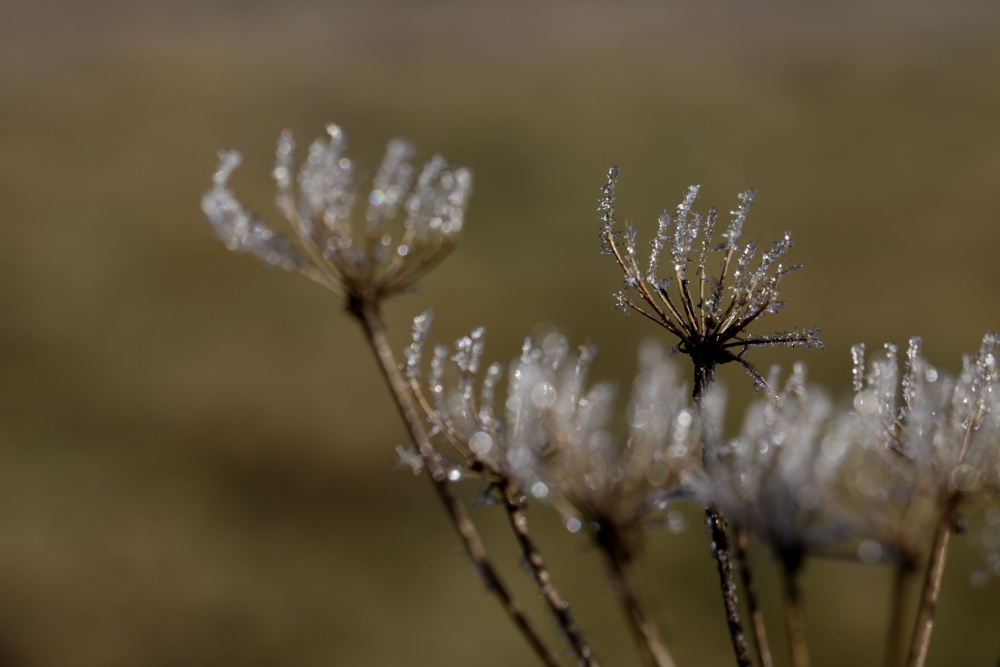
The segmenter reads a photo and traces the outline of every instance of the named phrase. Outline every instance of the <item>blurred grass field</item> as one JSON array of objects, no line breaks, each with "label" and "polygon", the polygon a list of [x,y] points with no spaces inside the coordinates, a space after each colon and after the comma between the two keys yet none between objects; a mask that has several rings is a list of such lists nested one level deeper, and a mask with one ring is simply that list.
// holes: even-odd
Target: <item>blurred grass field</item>
[{"label": "blurred grass field", "polygon": [[[596,199],[609,164],[620,165],[619,212],[650,239],[660,210],[674,207],[688,184],[704,183],[702,202],[727,211],[741,189],[760,188],[747,230],[765,242],[789,229],[796,240],[791,259],[813,262],[784,283],[788,306],[772,326],[823,326],[826,352],[780,351],[756,356],[761,367],[805,358],[814,377],[846,397],[851,345],[924,336],[928,356],[953,371],[989,327],[1000,327],[1000,4],[971,2],[771,3],[585,2],[98,2],[7,3],[0,26],[0,356],[0,667],[520,665],[533,661],[464,558],[425,480],[393,469],[393,446],[405,441],[360,335],[332,297],[301,278],[225,252],[198,210],[221,147],[239,148],[247,159],[233,180],[241,200],[274,218],[269,174],[275,138],[287,126],[306,144],[333,120],[351,132],[353,158],[374,164],[387,140],[399,134],[474,170],[476,186],[463,244],[414,295],[388,309],[400,348],[409,318],[430,304],[438,314],[431,339],[445,342],[485,324],[489,359],[509,360],[536,323],[548,322],[601,348],[594,377],[630,381],[638,341],[660,333],[611,309],[621,277],[598,249]],[[645,568],[680,665],[730,665],[705,536],[694,513],[686,534],[653,536]],[[811,562],[805,581],[808,629],[818,665],[878,664],[890,576],[884,569]],[[976,590],[966,583],[978,555],[959,539],[948,573],[929,665],[994,665],[1000,653],[1000,581]],[[560,582],[607,665],[637,662],[593,553],[542,508],[532,511]],[[477,506],[506,573],[523,580],[499,515]],[[722,374],[734,397],[750,394],[747,378],[728,368]],[[778,625],[777,595],[764,599]],[[759,552],[766,587],[770,555]]]}]

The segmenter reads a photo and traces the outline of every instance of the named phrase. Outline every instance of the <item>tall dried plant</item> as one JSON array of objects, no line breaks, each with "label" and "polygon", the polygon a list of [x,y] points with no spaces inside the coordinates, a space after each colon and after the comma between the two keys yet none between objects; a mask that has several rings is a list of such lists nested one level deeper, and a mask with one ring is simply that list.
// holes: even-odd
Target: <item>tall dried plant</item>
[{"label": "tall dried plant", "polygon": [[[502,509],[531,576],[576,665],[598,666],[598,659],[545,560],[530,528],[525,502],[529,497],[555,508],[569,531],[586,535],[604,556],[608,577],[646,663],[658,667],[676,664],[634,581],[631,565],[643,547],[643,534],[661,527],[675,502],[700,503],[705,511],[736,665],[769,667],[773,660],[746,545],[751,537],[768,546],[782,567],[789,663],[798,667],[811,662],[798,575],[806,558],[848,558],[864,564],[893,563],[897,572],[886,644],[886,667],[921,667],[927,658],[949,542],[967,506],[983,509],[988,572],[1000,573],[1000,373],[1000,337],[990,332],[956,378],[938,371],[924,358],[920,339],[912,339],[901,369],[892,344],[869,360],[862,345],[854,347],[854,401],[839,410],[823,390],[809,383],[801,361],[783,382],[777,371],[766,377],[746,356],[759,346],[822,348],[818,329],[754,334],[751,325],[781,308],[781,279],[802,264],[782,264],[793,240],[787,232],[765,249],[741,240],[755,192],[743,192],[719,241],[714,238],[718,212],[696,213],[699,186],[689,188],[674,213],[662,213],[647,264],[640,265],[634,228],[618,223],[615,206],[617,167],[610,170],[599,200],[601,250],[614,257],[625,278],[615,306],[657,322],[673,338],[673,351],[692,360],[691,384],[659,343],[642,345],[623,433],[616,433],[614,388],[587,379],[594,348],[575,348],[558,332],[526,339],[518,358],[507,366],[484,363],[484,329],[425,353],[433,316],[429,310],[414,319],[410,344],[400,357],[389,343],[381,310],[386,299],[409,289],[456,245],[473,183],[471,173],[436,156],[418,170],[410,143],[394,139],[369,183],[345,154],[345,133],[331,124],[326,137],[312,143],[302,167],[295,171],[292,133],[281,133],[276,162],[277,206],[290,227],[284,234],[244,209],[227,184],[241,157],[234,151],[222,152],[212,188],[202,197],[203,212],[228,249],[252,253],[270,264],[301,273],[342,298],[345,311],[358,321],[414,444],[397,452],[400,461],[429,479],[475,568],[542,663],[554,667],[564,663],[497,571],[455,485],[477,482]],[[724,436],[726,397],[715,381],[715,366],[736,362],[763,391],[748,408],[739,434]],[[746,602],[753,642],[744,635],[740,594]]]}]

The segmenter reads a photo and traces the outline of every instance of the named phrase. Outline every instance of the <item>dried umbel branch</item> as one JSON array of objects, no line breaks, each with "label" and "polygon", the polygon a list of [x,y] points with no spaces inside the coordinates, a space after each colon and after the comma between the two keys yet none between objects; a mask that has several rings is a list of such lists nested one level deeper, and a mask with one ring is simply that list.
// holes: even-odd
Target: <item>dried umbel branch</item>
[{"label": "dried umbel branch", "polygon": [[921,339],[913,338],[908,346],[905,363],[900,370],[895,345],[887,344],[881,353],[866,361],[863,345],[854,346],[856,395],[853,404],[853,437],[872,454],[873,463],[857,481],[856,492],[886,508],[886,514],[879,516],[884,541],[894,545],[905,558],[918,559],[923,557],[929,535],[943,510],[957,500],[954,510],[973,503],[985,510],[996,506],[1000,480],[1000,374],[998,368],[1000,337],[991,332],[985,335],[978,354],[965,356],[961,373],[956,378],[939,371],[923,356]]},{"label": "dried umbel branch", "polygon": [[560,510],[570,531],[588,533],[607,557],[614,590],[622,601],[635,633],[651,664],[667,667],[674,662],[641,604],[626,571],[639,544],[642,528],[653,515],[667,508],[670,501],[686,494],[687,477],[700,467],[697,415],[676,365],[667,359],[660,345],[650,342],[640,350],[640,366],[629,411],[628,438],[615,438],[608,428],[615,394],[608,384],[587,385],[587,373],[595,350],[584,346],[575,355],[567,340],[556,332],[525,341],[520,358],[510,366],[508,388],[502,411],[495,408],[495,393],[503,368],[494,363],[478,378],[485,334],[481,328],[458,340],[452,349],[436,345],[425,382],[421,360],[431,316],[426,312],[415,319],[405,368],[416,400],[423,408],[434,435],[454,453],[456,460],[448,464],[452,480],[471,477],[485,480],[503,492],[512,485]]},{"label": "dried umbel branch", "polygon": [[[471,184],[470,171],[450,168],[439,156],[428,162],[413,185],[414,170],[409,163],[413,150],[405,141],[393,140],[375,177],[362,224],[353,213],[356,196],[353,163],[343,155],[344,135],[338,126],[329,125],[329,139],[314,141],[299,176],[297,197],[291,163],[294,142],[289,131],[280,136],[274,173],[278,189],[277,202],[292,228],[297,242],[291,242],[248,213],[226,185],[241,156],[234,151],[223,151],[212,189],[203,196],[202,207],[212,226],[229,249],[250,252],[269,263],[300,272],[344,298],[346,309],[360,323],[399,411],[417,447],[418,457],[477,571],[541,661],[549,667],[561,667],[561,662],[523,610],[489,559],[483,542],[465,507],[452,492],[448,476],[429,437],[387,337],[380,310],[382,299],[409,288],[453,247],[461,228]],[[389,224],[402,217],[400,241],[394,242]]]},{"label": "dried umbel branch", "polygon": [[[985,334],[978,354],[965,356],[960,376],[953,378],[941,373],[924,358],[920,338],[911,339],[901,374],[895,345],[886,345],[883,353],[866,363],[863,344],[853,348],[855,396],[855,438],[873,454],[876,465],[858,473],[856,491],[872,500],[883,542],[900,554],[902,571],[911,571],[922,558],[928,558],[919,611],[909,648],[908,665],[920,667],[926,659],[950,536],[962,507],[973,503],[989,513],[1000,511],[997,499],[1000,480],[1000,336],[992,332]],[[894,605],[892,628],[903,627],[896,615],[903,613],[902,605]],[[902,640],[893,636],[890,645]]]},{"label": "dried umbel branch", "polygon": [[[771,546],[778,556],[795,567],[806,554],[832,553],[840,558],[856,550],[861,526],[845,499],[842,489],[846,462],[857,459],[849,456],[846,429],[834,418],[831,402],[820,389],[807,383],[805,366],[801,362],[796,365],[779,393],[760,398],[748,407],[740,434],[736,437],[712,447],[714,461],[707,468],[704,480],[705,500],[719,507],[731,523],[742,526]],[[777,385],[777,373],[771,377],[771,386]]]},{"label": "dried umbel branch", "polygon": [[492,364],[478,377],[485,331],[478,329],[457,341],[452,350],[436,345],[425,383],[421,363],[429,313],[416,317],[406,366],[412,389],[425,411],[433,432],[458,458],[451,466],[453,477],[512,478],[528,495],[557,507],[571,531],[608,530],[619,533],[625,552],[649,517],[678,497],[687,496],[688,476],[700,469],[700,442],[697,415],[677,365],[669,360],[660,346],[651,341],[642,347],[629,412],[627,437],[618,438],[610,430],[615,391],[609,384],[587,385],[588,370],[596,350],[585,346],[574,352],[563,335],[553,332],[525,341],[520,358],[509,366],[507,394],[498,411],[495,396],[503,370],[500,364]]},{"label": "dried umbel branch", "polygon": [[360,198],[354,163],[345,156],[346,136],[338,126],[330,124],[327,137],[312,142],[305,162],[296,176],[293,164],[294,142],[290,130],[281,133],[273,175],[277,185],[277,206],[291,227],[295,241],[290,240],[244,209],[228,186],[229,177],[242,160],[237,151],[221,151],[213,188],[203,196],[202,207],[212,226],[229,249],[252,253],[270,264],[301,273],[345,298],[376,301],[408,289],[453,248],[463,226],[464,214],[471,190],[472,178],[468,169],[450,167],[441,156],[435,156],[419,171],[410,163],[415,151],[408,142],[398,139],[391,141],[364,200]]},{"label": "dried umbel branch", "polygon": [[[761,252],[753,241],[740,246],[743,228],[755,195],[753,190],[741,194],[739,207],[731,212],[732,220],[719,245],[713,238],[718,214],[713,208],[705,216],[694,212],[693,207],[701,186],[690,186],[674,217],[665,210],[661,217],[646,270],[641,269],[637,255],[636,234],[631,225],[619,226],[615,208],[615,190],[618,174],[618,167],[612,167],[598,203],[602,226],[599,235],[602,251],[613,255],[624,274],[625,288],[615,295],[618,307],[641,314],[662,326],[679,340],[676,350],[691,357],[696,369],[695,394],[699,395],[710,385],[715,365],[736,361],[742,364],[759,385],[767,385],[764,376],[743,355],[749,348],[760,346],[789,346],[822,348],[819,329],[797,330],[756,335],[747,332],[748,325],[768,314],[776,312],[785,304],[779,300],[781,278],[803,265],[785,266],[779,262],[793,243],[788,232],[768,250]],[[660,277],[661,257],[669,246],[669,275]],[[721,270],[716,278],[708,274],[712,257],[720,257]]]}]

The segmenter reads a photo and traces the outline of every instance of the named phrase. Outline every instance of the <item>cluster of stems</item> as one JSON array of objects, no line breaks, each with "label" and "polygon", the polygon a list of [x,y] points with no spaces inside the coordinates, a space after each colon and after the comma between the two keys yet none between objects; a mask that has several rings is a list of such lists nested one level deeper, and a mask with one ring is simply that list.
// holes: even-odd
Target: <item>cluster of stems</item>
[{"label": "cluster of stems", "polygon": [[[345,311],[359,323],[413,443],[406,462],[426,475],[476,571],[543,665],[560,667],[567,649],[575,665],[598,667],[598,660],[530,529],[526,501],[529,496],[553,502],[573,532],[584,531],[604,556],[609,581],[647,666],[672,667],[676,664],[633,580],[646,521],[677,498],[702,502],[734,659],[738,667],[771,667],[774,663],[748,550],[751,532],[770,544],[782,574],[788,659],[793,667],[810,665],[799,577],[806,558],[839,541],[845,527],[860,532],[856,516],[820,517],[815,487],[833,474],[810,461],[792,466],[774,454],[791,437],[813,446],[827,418],[826,404],[806,387],[803,370],[797,366],[782,391],[746,358],[747,350],[763,346],[822,347],[817,329],[753,335],[748,327],[779,308],[780,280],[793,268],[780,263],[793,241],[787,232],[767,250],[739,241],[755,193],[744,192],[720,243],[713,238],[718,212],[695,213],[698,186],[690,188],[675,213],[661,216],[647,270],[640,269],[633,229],[618,224],[615,207],[616,168],[611,169],[599,200],[601,248],[612,256],[625,277],[616,305],[655,322],[675,338],[675,349],[693,362],[689,390],[655,350],[643,352],[630,415],[631,431],[625,444],[613,444],[604,427],[610,392],[583,384],[592,352],[584,349],[574,358],[561,337],[526,343],[520,361],[511,366],[506,416],[494,415],[493,397],[502,369],[497,363],[486,371],[478,397],[473,390],[482,350],[482,330],[458,342],[453,354],[439,346],[425,382],[420,359],[431,316],[416,318],[412,344],[401,361],[390,343],[381,308],[388,297],[407,290],[455,245],[471,186],[471,174],[435,157],[419,173],[410,163],[413,149],[401,140],[392,142],[365,198],[344,149],[344,133],[331,125],[328,139],[315,141],[297,177],[291,161],[294,143],[289,132],[281,135],[275,172],[279,207],[290,224],[290,238],[245,211],[227,186],[229,175],[240,161],[236,152],[223,152],[213,188],[204,196],[203,209],[225,244],[311,278],[342,298]],[[892,358],[877,360],[866,371],[863,349],[855,350],[855,409],[840,441],[861,440],[908,500],[898,520],[863,542],[857,553],[876,552],[897,564],[885,667],[922,667],[926,661],[949,541],[964,501],[992,497],[998,483],[977,467],[991,462],[998,429],[997,336],[988,335],[978,356],[970,357],[947,406],[933,371],[912,344],[903,384],[904,406],[895,405],[897,372]],[[502,508],[532,580],[566,644],[554,648],[493,563],[471,515],[453,485],[474,479]],[[767,395],[743,442],[725,443],[718,434],[723,399],[714,379],[717,365],[733,362],[741,365]],[[929,549],[905,531],[932,506],[933,539]],[[727,468],[734,460],[748,466],[735,482]],[[940,441],[958,441],[955,450],[941,454]],[[780,519],[769,524],[762,515],[770,506]],[[669,252],[667,277],[660,276],[660,260]],[[759,494],[760,508],[747,509],[751,494]],[[458,384],[448,393],[448,368]]]}]

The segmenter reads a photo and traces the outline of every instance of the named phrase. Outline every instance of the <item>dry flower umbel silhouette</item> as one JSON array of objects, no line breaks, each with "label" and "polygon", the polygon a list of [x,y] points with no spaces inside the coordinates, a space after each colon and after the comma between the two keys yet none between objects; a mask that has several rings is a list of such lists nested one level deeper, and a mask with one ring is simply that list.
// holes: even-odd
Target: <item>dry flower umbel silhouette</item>
[{"label": "dry flower umbel silhouette", "polygon": [[[743,228],[755,195],[753,190],[739,194],[740,203],[719,246],[713,238],[718,214],[713,207],[705,216],[692,210],[701,186],[690,186],[673,217],[666,211],[660,216],[647,270],[642,271],[637,257],[636,232],[630,225],[619,226],[614,205],[618,168],[611,167],[599,203],[602,226],[599,234],[602,251],[613,255],[624,273],[625,287],[615,295],[618,307],[637,312],[659,324],[679,339],[677,350],[690,356],[695,365],[696,377],[694,390],[697,396],[711,384],[715,366],[734,361],[740,363],[759,384],[766,385],[765,377],[743,356],[749,348],[759,346],[790,346],[822,348],[819,329],[797,330],[756,335],[746,331],[749,325],[769,313],[777,312],[784,304],[779,299],[781,278],[803,265],[784,266],[779,261],[793,244],[788,231],[766,251],[761,252],[753,241],[740,246]],[[659,276],[661,256],[669,244],[670,272],[666,277]],[[721,255],[721,268],[717,278],[709,275],[710,258]]]},{"label": "dry flower umbel silhouette", "polygon": [[407,290],[454,247],[464,222],[464,213],[471,190],[472,178],[468,169],[450,167],[441,156],[435,156],[418,172],[411,162],[415,151],[411,144],[398,138],[390,142],[365,199],[363,216],[358,214],[359,187],[354,162],[345,155],[346,135],[336,124],[327,126],[328,137],[314,140],[297,175],[292,164],[295,144],[290,130],[281,133],[273,175],[277,186],[277,205],[292,229],[295,243],[244,209],[228,186],[229,178],[242,159],[238,151],[221,151],[213,188],[203,196],[202,209],[228,248],[252,253],[270,264],[298,271],[343,297],[376,300]]},{"label": "dry flower umbel silhouette", "polygon": [[[230,250],[249,252],[271,264],[300,272],[343,298],[346,311],[360,322],[399,411],[417,447],[416,452],[478,573],[542,662],[550,667],[561,667],[561,661],[523,610],[490,561],[484,544],[463,503],[451,492],[449,475],[431,441],[387,336],[380,306],[385,298],[408,289],[452,248],[463,225],[464,212],[471,189],[471,173],[465,169],[452,169],[439,155],[431,159],[416,178],[410,160],[414,151],[407,142],[393,139],[372,182],[363,217],[356,214],[358,186],[353,163],[343,153],[346,137],[338,126],[330,124],[327,139],[317,139],[310,147],[306,162],[295,178],[292,166],[294,142],[288,130],[279,139],[274,177],[278,188],[277,203],[295,235],[294,243],[245,210],[228,187],[229,176],[242,159],[237,151],[222,151],[211,189],[203,196],[202,207],[214,230]],[[597,663],[582,640],[572,645],[580,664],[596,667]],[[391,224],[401,217],[399,241],[393,239]]]}]

